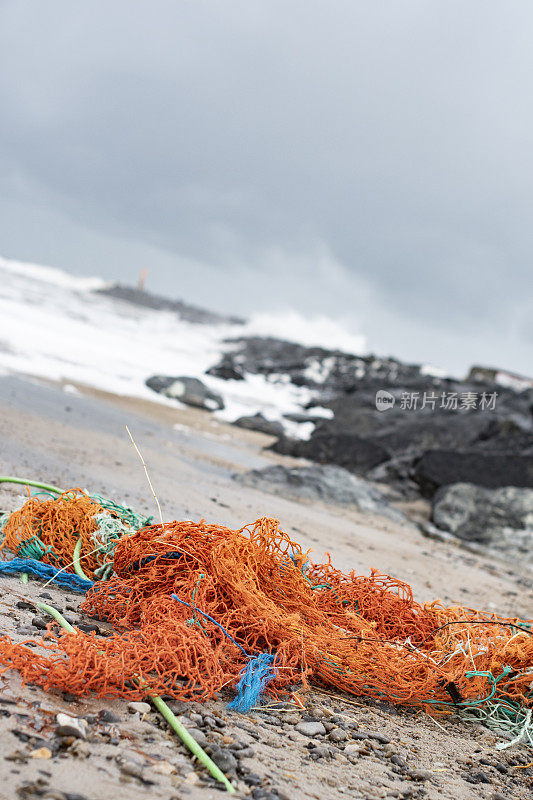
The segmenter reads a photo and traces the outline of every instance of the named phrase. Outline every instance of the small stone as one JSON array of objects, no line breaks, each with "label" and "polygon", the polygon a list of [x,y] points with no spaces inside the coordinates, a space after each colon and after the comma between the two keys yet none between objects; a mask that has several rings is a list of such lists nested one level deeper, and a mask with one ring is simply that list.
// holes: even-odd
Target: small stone
[{"label": "small stone", "polygon": [[325,735],[326,731],[324,726],[321,722],[315,721],[317,722],[301,722],[296,726],[295,730],[304,735],[309,737],[313,737],[321,735]]},{"label": "small stone", "polygon": [[152,766],[153,771],[159,774],[168,775],[176,773],[177,771],[174,765],[166,761],[162,761]]},{"label": "small stone", "polygon": [[189,784],[193,785],[197,785],[200,783],[200,779],[197,773],[195,772],[189,772],[185,777],[185,781]]},{"label": "small stone", "polygon": [[294,725],[298,724],[301,720],[301,719],[300,715],[296,714],[289,714],[291,713],[283,715],[283,721],[290,725]]},{"label": "small stone", "polygon": [[408,773],[412,780],[419,781],[423,781],[430,780],[433,776],[431,772],[425,770],[417,769],[411,769]]},{"label": "small stone", "polygon": [[473,784],[484,783],[490,783],[492,782],[489,776],[485,772],[472,770],[469,774],[464,777],[465,781]]},{"label": "small stone", "polygon": [[81,738],[85,739],[87,735],[88,724],[87,724],[86,720],[68,715],[60,712],[56,717],[57,725],[55,731],[57,736]]},{"label": "small stone", "polygon": [[353,744],[349,744],[344,748],[344,752],[343,750],[345,756],[356,756],[356,757],[360,755],[360,751],[361,749],[359,745]]},{"label": "small stone", "polygon": [[508,800],[507,796],[497,791],[498,792],[495,792],[491,795],[490,800]]},{"label": "small stone", "polygon": [[203,731],[199,729],[195,728],[189,728],[188,731],[192,738],[202,747],[207,746],[208,742],[207,738]]},{"label": "small stone", "polygon": [[252,747],[248,746],[237,752],[237,756],[239,759],[248,758],[252,758],[255,754],[255,752]]},{"label": "small stone", "polygon": [[197,713],[193,712],[192,711],[189,715],[189,719],[197,725],[202,725],[203,723],[203,719],[201,715]]},{"label": "small stone", "polygon": [[131,702],[127,704],[127,709],[130,714],[138,713],[142,715],[149,713],[151,710],[151,705],[145,702]]},{"label": "small stone", "polygon": [[115,723],[120,723],[120,718],[115,714],[111,711],[107,709],[103,709],[105,710],[100,711],[98,716],[101,722],[108,724]]},{"label": "small stone", "polygon": [[47,625],[50,621],[50,619],[45,619],[39,616],[32,617],[31,623],[34,627],[40,630],[46,630]]},{"label": "small stone", "polygon": [[336,742],[342,742],[348,740],[348,734],[343,729],[339,728],[333,728],[330,732],[328,737],[331,741]]},{"label": "small stone", "polygon": [[213,762],[225,773],[235,772],[237,768],[237,761],[234,755],[228,749],[217,748],[211,755]]},{"label": "small stone", "polygon": [[22,610],[32,610],[32,612],[35,608],[35,604],[33,603],[28,602],[28,601],[21,600],[16,602],[16,607]]},{"label": "small stone", "polygon": [[368,739],[372,739],[377,741],[382,744],[386,745],[390,743],[390,739],[381,733],[368,731],[355,731],[352,733],[352,737],[359,740]]},{"label": "small stone", "polygon": [[42,747],[37,749],[30,752],[30,757],[36,759],[48,759],[52,757],[52,753],[48,747]]}]

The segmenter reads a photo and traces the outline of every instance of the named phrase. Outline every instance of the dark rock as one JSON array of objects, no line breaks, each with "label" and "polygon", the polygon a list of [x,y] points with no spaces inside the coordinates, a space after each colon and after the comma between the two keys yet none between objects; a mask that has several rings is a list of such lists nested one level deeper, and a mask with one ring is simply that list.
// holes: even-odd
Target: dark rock
[{"label": "dark rock", "polygon": [[107,709],[103,709],[105,710],[100,711],[98,716],[101,722],[108,724],[119,723],[121,719],[115,714],[111,711]]},{"label": "dark rock", "polygon": [[16,602],[16,607],[22,610],[35,610],[35,604],[24,600],[21,600]]},{"label": "dark rock", "polygon": [[195,307],[179,300],[174,300],[132,287],[119,284],[115,284],[95,291],[98,293],[122,300],[134,305],[160,310],[166,310],[176,312],[181,319],[198,324],[217,324],[221,323],[244,324],[244,320],[231,316],[226,316]]},{"label": "dark rock", "polygon": [[164,395],[169,398],[177,400],[188,405],[205,409],[211,411],[222,409],[224,408],[224,403],[222,397],[208,389],[199,379],[191,377],[185,377],[153,376],[145,381],[146,385],[154,391]]},{"label": "dark rock", "polygon": [[236,771],[238,764],[237,760],[230,750],[216,747],[211,753],[211,757],[215,764],[225,773],[232,773]]},{"label": "dark rock", "polygon": [[267,420],[261,413],[249,416],[241,417],[233,423],[237,426],[246,429],[251,430],[278,437],[283,435],[283,427],[280,422]]},{"label": "dark rock", "polygon": [[464,776],[464,780],[470,783],[475,784],[483,783],[488,784],[492,782],[489,776],[485,772],[472,770],[471,772]]},{"label": "dark rock", "polygon": [[457,483],[471,483],[489,488],[496,488],[506,486],[533,488],[533,456],[491,452],[440,450],[429,450],[416,463],[413,475],[414,479],[419,485],[424,495],[432,496],[439,487]]},{"label": "dark rock", "polygon": [[312,435],[308,441],[294,440],[283,437],[270,448],[279,453],[302,457],[322,463],[337,465],[356,472],[364,473],[391,458],[391,453],[378,443],[355,434],[342,432],[334,433],[324,429],[324,422]]},{"label": "dark rock", "polygon": [[245,377],[243,372],[239,367],[231,354],[225,354],[218,365],[212,367],[206,371],[206,374],[226,380],[243,380]]},{"label": "dark rock", "polygon": [[494,489],[489,489],[466,483],[457,483],[439,489],[433,498],[432,519],[437,526],[464,540],[502,545],[506,539],[512,539],[513,547],[518,547],[522,536],[524,549],[528,549],[527,545],[533,538],[533,490],[511,486]]},{"label": "dark rock", "polygon": [[242,484],[296,499],[319,500],[329,503],[355,505],[359,510],[383,515],[401,523],[407,521],[403,513],[392,507],[385,499],[382,493],[365,480],[340,467],[328,465],[313,465],[301,467],[288,467],[281,465],[275,465],[259,470],[252,470],[243,474],[235,474],[233,479]]},{"label": "dark rock", "polygon": [[32,617],[31,623],[33,627],[39,630],[46,630],[47,624],[52,621],[39,616]]}]

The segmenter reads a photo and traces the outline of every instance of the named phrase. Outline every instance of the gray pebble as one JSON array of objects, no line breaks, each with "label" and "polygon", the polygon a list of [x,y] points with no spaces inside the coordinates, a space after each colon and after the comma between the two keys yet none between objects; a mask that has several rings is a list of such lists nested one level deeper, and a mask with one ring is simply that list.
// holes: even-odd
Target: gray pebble
[{"label": "gray pebble", "polygon": [[408,773],[412,780],[421,781],[431,780],[433,776],[431,772],[425,770],[417,769],[412,769],[408,771]]},{"label": "gray pebble", "polygon": [[120,722],[120,718],[115,714],[107,709],[103,709],[105,710],[100,711],[98,716],[101,722],[109,724],[112,723],[116,723]]},{"label": "gray pebble", "polygon": [[202,747],[207,746],[208,742],[207,738],[204,732],[197,728],[189,728],[188,731],[192,738]]},{"label": "gray pebble", "polygon": [[333,728],[329,734],[329,739],[334,742],[343,742],[348,739],[348,735],[345,731],[340,728]]},{"label": "gray pebble", "polygon": [[320,722],[302,722],[297,725],[295,729],[301,734],[309,737],[313,737],[321,735],[325,735],[326,731],[324,725]]},{"label": "gray pebble", "polygon": [[235,772],[238,764],[234,755],[227,749],[217,748],[212,752],[211,757],[215,764],[225,773]]}]

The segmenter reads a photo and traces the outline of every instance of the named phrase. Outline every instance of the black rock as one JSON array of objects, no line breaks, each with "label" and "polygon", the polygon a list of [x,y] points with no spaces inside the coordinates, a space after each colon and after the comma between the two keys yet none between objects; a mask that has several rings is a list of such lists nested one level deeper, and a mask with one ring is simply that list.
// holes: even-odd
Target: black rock
[{"label": "black rock", "polygon": [[241,417],[233,423],[237,426],[246,429],[260,432],[269,435],[279,437],[283,435],[283,427],[280,422],[267,420],[260,412],[254,415]]},{"label": "black rock", "polygon": [[208,389],[199,379],[185,376],[178,377],[162,376],[153,376],[145,381],[146,385],[154,391],[172,399],[176,399],[185,404],[211,411],[222,409],[224,408],[224,403],[221,396]]},{"label": "black rock", "polygon": [[232,773],[236,771],[238,764],[237,760],[230,750],[216,747],[211,751],[211,757],[215,764],[225,773]]},{"label": "black rock", "polygon": [[413,477],[420,487],[423,494],[431,497],[439,487],[457,483],[469,483],[490,488],[513,486],[533,488],[533,455],[520,455],[508,453],[486,452],[471,450],[458,451],[448,450],[430,450],[422,455],[414,467]]},{"label": "black rock", "polygon": [[174,300],[132,287],[119,284],[115,284],[95,291],[98,293],[119,299],[134,305],[160,310],[166,310],[176,312],[181,319],[198,324],[216,324],[221,323],[244,324],[244,320],[237,317],[222,315],[193,306],[179,300]]},{"label": "black rock", "polygon": [[307,458],[321,463],[334,464],[358,473],[364,473],[381,463],[390,460],[391,454],[383,446],[369,439],[365,439],[356,434],[346,433],[330,433],[321,426],[311,437],[308,441],[293,440],[283,436],[270,448],[279,453]]}]

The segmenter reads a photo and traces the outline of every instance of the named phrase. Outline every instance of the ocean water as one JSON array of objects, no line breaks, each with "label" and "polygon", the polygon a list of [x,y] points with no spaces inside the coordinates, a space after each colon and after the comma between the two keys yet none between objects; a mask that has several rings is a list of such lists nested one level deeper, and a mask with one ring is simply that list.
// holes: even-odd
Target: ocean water
[{"label": "ocean water", "polygon": [[[288,433],[306,439],[313,430],[313,423],[294,423],[283,419],[283,414],[300,412],[312,396],[308,388],[295,386],[284,376],[264,376],[248,374],[244,381],[227,381],[205,375],[205,370],[217,363],[223,353],[232,348],[225,339],[246,335],[272,335],[306,344],[340,348],[347,352],[364,352],[364,339],[348,333],[337,323],[324,317],[305,319],[294,311],[253,317],[244,325],[227,324],[197,324],[185,321],[174,312],[148,309],[97,293],[107,283],[98,277],[79,278],[61,270],[0,258],[0,372],[25,375],[62,382],[66,391],[73,391],[72,384],[87,385],[117,394],[137,397],[172,405],[177,404],[146,388],[145,380],[155,374],[197,377],[224,398],[225,408],[214,415],[230,422],[241,416],[262,412],[267,419],[282,421]],[[320,414],[320,409],[313,409],[313,414]]]}]

